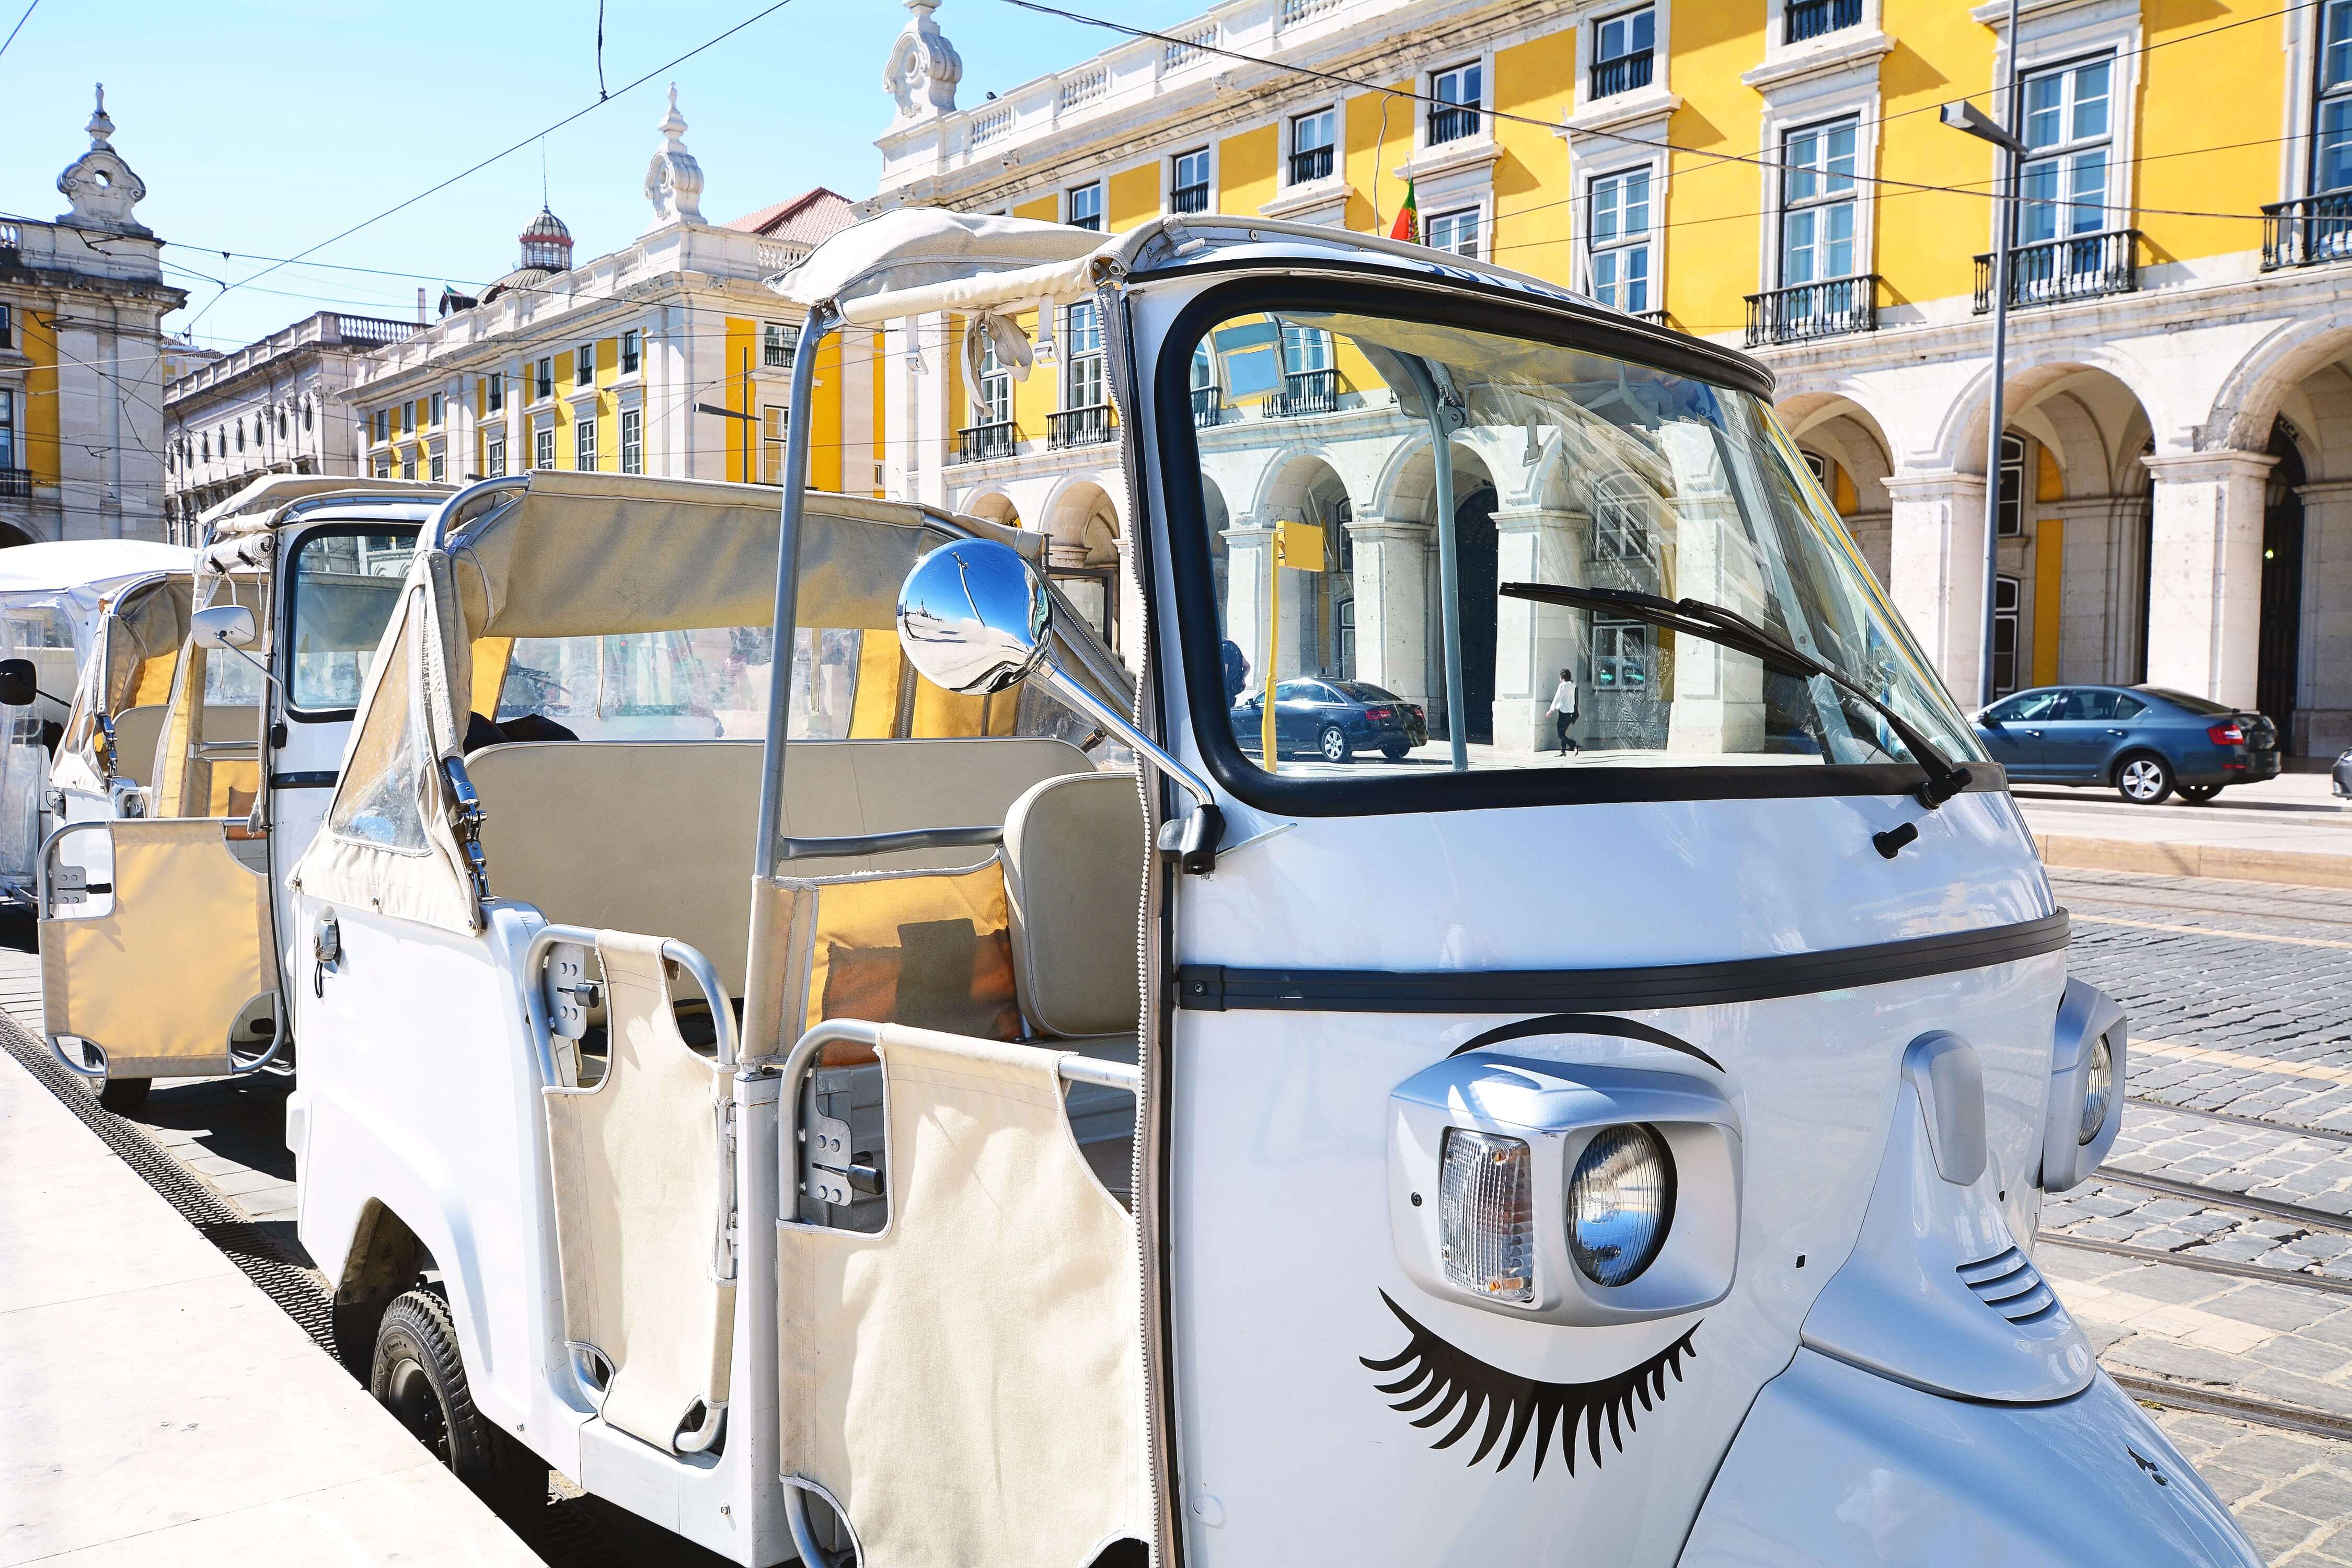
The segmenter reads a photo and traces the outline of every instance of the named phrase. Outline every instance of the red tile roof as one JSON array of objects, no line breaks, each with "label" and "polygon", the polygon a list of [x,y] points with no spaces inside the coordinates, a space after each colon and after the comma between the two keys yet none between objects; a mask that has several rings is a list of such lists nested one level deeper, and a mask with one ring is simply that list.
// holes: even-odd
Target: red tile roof
[{"label": "red tile roof", "polygon": [[816,187],[797,196],[763,208],[724,225],[727,228],[771,238],[813,246],[851,226],[857,218],[852,202],[828,188]]}]

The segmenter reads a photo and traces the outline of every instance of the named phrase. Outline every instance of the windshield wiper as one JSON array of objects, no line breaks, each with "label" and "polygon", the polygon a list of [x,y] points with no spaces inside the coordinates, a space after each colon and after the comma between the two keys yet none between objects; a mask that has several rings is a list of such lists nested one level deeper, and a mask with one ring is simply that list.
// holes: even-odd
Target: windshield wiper
[{"label": "windshield wiper", "polygon": [[1909,721],[1851,677],[1728,608],[1689,598],[1675,601],[1640,591],[1509,582],[1499,586],[1501,595],[1576,608],[1605,610],[1746,653],[1764,663],[1807,678],[1821,677],[1868,705],[1900,739],[1928,775],[1915,795],[1928,809],[1937,809],[1973,782],[1969,769],[1955,764]]}]

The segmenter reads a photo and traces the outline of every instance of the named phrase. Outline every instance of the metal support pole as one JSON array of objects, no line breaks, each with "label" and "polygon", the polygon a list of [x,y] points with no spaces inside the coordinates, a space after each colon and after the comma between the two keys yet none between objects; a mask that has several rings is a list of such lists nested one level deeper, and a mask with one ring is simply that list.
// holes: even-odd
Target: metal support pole
[{"label": "metal support pole", "polygon": [[817,348],[836,322],[829,309],[818,307],[808,313],[794,359],[784,461],[776,583],[773,610],[774,642],[772,656],[754,875],[764,879],[777,873],[793,668],[794,662],[801,530],[803,516],[814,411],[812,395]]},{"label": "metal support pole", "polygon": [[[1996,240],[1992,258],[1993,332],[1984,518],[1984,568],[1981,599],[1979,707],[1990,706],[1995,698],[1994,664],[2001,452],[2005,426],[2005,357],[2011,288],[2010,260],[2017,214],[2018,157],[2013,146],[2000,148],[2002,176],[1998,186]],[[2002,124],[2013,141],[2018,121],[2019,0],[2008,0],[2005,39],[2008,51]],[[2021,509],[2024,477],[2021,475]]]}]

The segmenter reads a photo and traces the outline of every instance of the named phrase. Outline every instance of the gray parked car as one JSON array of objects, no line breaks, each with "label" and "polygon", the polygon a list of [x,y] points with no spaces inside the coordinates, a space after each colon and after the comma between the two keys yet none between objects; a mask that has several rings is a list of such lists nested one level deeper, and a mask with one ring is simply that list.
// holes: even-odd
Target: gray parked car
[{"label": "gray parked car", "polygon": [[1975,717],[1975,728],[1992,760],[2002,765],[2012,782],[2112,786],[2133,804],[2155,805],[2178,790],[2188,802],[2201,805],[2228,785],[2266,780],[2279,773],[2281,762],[2276,727],[2262,715],[2176,690],[2149,687],[2064,686],[2030,689],[2003,699]]}]

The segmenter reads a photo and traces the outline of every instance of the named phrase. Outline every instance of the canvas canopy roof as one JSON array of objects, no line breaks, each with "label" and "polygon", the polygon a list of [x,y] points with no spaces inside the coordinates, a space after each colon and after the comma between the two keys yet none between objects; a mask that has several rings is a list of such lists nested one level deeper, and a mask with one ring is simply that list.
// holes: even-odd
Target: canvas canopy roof
[{"label": "canvas canopy roof", "polygon": [[200,514],[197,523],[215,539],[247,534],[274,527],[282,510],[293,502],[310,498],[341,494],[383,496],[387,499],[434,500],[456,494],[457,487],[446,483],[385,479],[356,479],[348,476],[291,475],[268,475]]},{"label": "canvas canopy roof", "polygon": [[194,552],[186,548],[156,542],[127,540],[85,540],[30,543],[0,550],[0,595],[54,594],[88,587],[100,596],[131,578],[157,572],[188,572],[194,569]]}]

